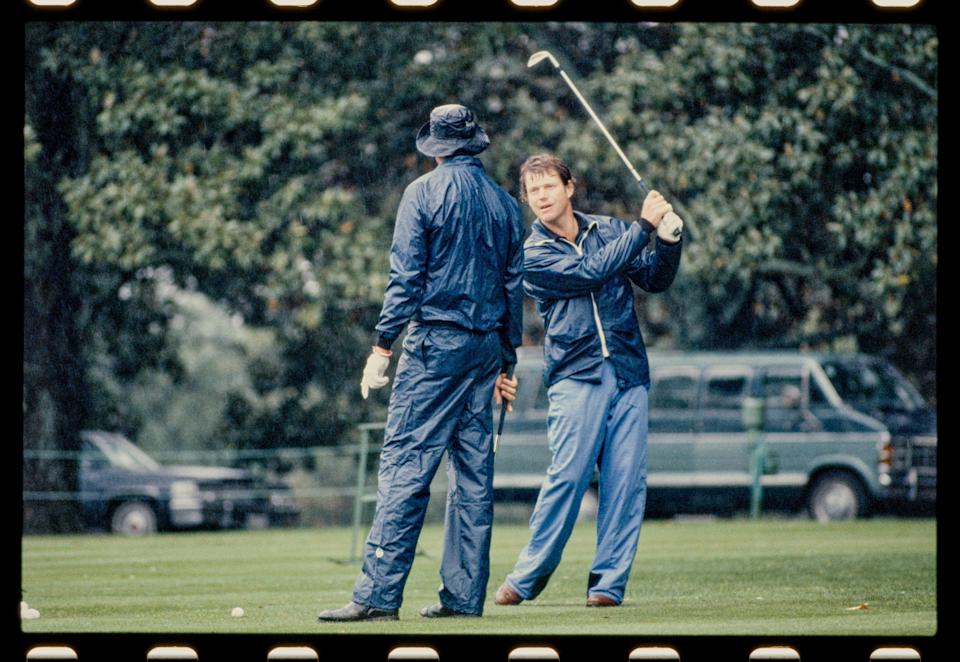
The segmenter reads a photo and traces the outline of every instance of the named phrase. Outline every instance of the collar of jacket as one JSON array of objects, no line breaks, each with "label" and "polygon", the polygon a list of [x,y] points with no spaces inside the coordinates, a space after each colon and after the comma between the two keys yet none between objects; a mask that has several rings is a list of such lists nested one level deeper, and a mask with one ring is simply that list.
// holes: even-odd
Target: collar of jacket
[{"label": "collar of jacket", "polygon": [[470,155],[456,155],[454,156],[446,157],[438,167],[447,167],[455,165],[471,165],[483,168],[482,167],[482,163],[478,157]]},{"label": "collar of jacket", "polygon": [[[548,241],[568,241],[551,230],[538,218],[532,225],[532,229],[536,231],[539,236],[534,240],[538,243],[544,243]],[[574,210],[574,216],[578,224],[578,232],[577,237],[580,238],[585,230],[592,228],[598,224],[597,220],[590,216]]]}]

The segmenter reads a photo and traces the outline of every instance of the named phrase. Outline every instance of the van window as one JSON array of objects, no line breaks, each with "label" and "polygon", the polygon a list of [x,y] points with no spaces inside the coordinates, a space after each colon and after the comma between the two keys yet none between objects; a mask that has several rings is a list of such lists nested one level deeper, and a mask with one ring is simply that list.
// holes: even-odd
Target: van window
[{"label": "van window", "polygon": [[857,408],[868,409],[872,408],[894,410],[912,411],[923,406],[922,399],[899,372],[884,361],[852,360],[835,360],[823,362],[823,369],[844,401]]},{"label": "van window", "polygon": [[703,408],[741,408],[748,382],[748,374],[735,374],[724,372],[709,375],[706,382],[703,404]]},{"label": "van window", "polygon": [[693,409],[696,405],[699,377],[691,370],[678,373],[674,372],[655,375],[650,396],[651,408],[662,409]]},{"label": "van window", "polygon": [[770,371],[765,377],[762,392],[767,408],[773,408],[797,409],[802,406],[803,384],[802,375],[798,368],[779,371]]}]

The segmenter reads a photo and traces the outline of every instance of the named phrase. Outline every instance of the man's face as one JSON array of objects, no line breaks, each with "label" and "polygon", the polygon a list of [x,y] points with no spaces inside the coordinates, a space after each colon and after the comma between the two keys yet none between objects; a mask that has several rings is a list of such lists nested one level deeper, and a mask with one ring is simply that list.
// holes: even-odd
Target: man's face
[{"label": "man's face", "polygon": [[570,199],[574,191],[573,181],[564,184],[558,173],[553,170],[549,170],[544,173],[526,173],[524,178],[527,201],[534,214],[543,222],[547,224],[553,224],[566,215],[572,213],[572,209]]}]

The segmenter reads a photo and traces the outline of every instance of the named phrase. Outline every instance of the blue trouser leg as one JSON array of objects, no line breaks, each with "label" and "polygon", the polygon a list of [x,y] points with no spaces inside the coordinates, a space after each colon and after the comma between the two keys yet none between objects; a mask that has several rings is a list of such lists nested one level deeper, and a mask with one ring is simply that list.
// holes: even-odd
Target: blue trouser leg
[{"label": "blue trouser leg", "polygon": [[[417,327],[408,334],[398,366],[390,403],[378,478],[378,495],[374,521],[365,544],[363,567],[354,587],[353,601],[382,609],[398,609],[402,603],[402,592],[411,567],[429,499],[429,488],[443,454],[460,429],[472,419],[471,410],[482,393],[488,402],[486,412],[490,416],[489,401],[499,362],[499,341],[495,333],[479,335],[434,328]],[[474,534],[466,530],[459,538],[472,538]],[[472,575],[481,575],[470,566]],[[485,443],[489,449],[492,438]],[[489,562],[485,552],[482,560]],[[464,597],[464,603],[474,598]],[[476,555],[470,554],[471,564]]]},{"label": "blue trouser leg", "polygon": [[559,562],[576,520],[583,494],[588,486],[594,466],[600,464],[600,482],[597,551],[588,582],[588,594],[604,594],[622,603],[630,568],[636,552],[645,503],[646,473],[647,390],[644,386],[619,391],[612,367],[605,363],[600,385],[570,379],[554,384],[549,393],[548,433],[553,459],[531,519],[532,537],[506,581],[525,599],[534,598],[542,591]]},{"label": "blue trouser leg", "polygon": [[617,394],[609,412],[606,435],[599,458],[599,484],[596,553],[588,579],[588,595],[602,594],[620,603],[623,599],[631,567],[637,549],[646,500],[648,402],[646,386],[637,386]]},{"label": "blue trouser leg", "polygon": [[532,599],[542,591],[561,559],[562,551],[574,527],[583,495],[589,484],[606,430],[606,404],[617,389],[612,367],[605,365],[602,382],[598,384],[566,378],[549,389],[548,436],[552,458],[530,521],[531,539],[521,552],[517,562],[506,580],[523,599]]},{"label": "blue trouser leg", "polygon": [[482,614],[489,574],[489,559],[493,514],[493,469],[491,392],[500,366],[493,363],[489,372],[477,380],[460,420],[448,454],[448,488],[444,536],[444,548],[440,571],[441,579],[440,602],[448,607],[464,613]]}]

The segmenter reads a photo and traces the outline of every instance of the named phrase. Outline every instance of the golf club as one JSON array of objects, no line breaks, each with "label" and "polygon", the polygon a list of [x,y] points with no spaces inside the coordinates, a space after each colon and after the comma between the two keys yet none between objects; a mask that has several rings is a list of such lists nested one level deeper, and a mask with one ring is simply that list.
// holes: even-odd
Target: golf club
[{"label": "golf club", "polygon": [[[493,452],[495,455],[499,444],[499,440],[502,434],[507,408],[507,401],[504,399],[501,404],[498,429],[494,439]],[[511,379],[513,375],[514,367],[511,365],[506,374],[506,378]]]},{"label": "golf club", "polygon": [[[532,68],[544,60],[548,60],[559,72],[563,79],[574,93],[583,106],[628,168],[640,187],[644,197],[649,194],[650,189],[629,160],[615,140],[571,79],[561,67],[555,57],[549,51],[543,50],[532,54],[527,63],[528,68]],[[678,229],[674,231],[674,236],[679,236],[681,231]],[[670,212],[666,216],[675,215],[674,211]]]}]

